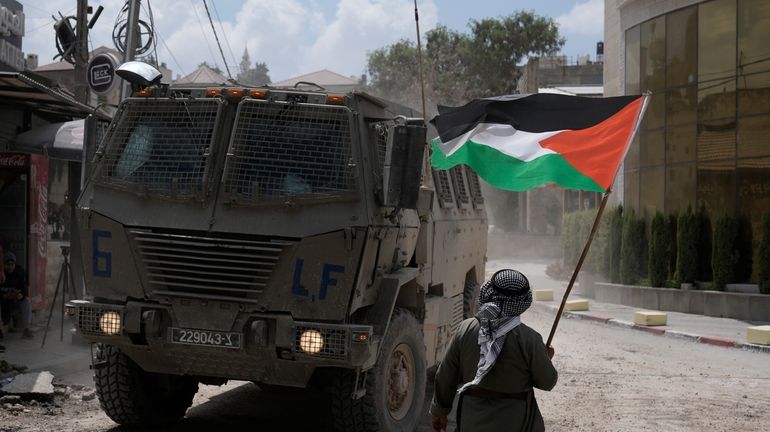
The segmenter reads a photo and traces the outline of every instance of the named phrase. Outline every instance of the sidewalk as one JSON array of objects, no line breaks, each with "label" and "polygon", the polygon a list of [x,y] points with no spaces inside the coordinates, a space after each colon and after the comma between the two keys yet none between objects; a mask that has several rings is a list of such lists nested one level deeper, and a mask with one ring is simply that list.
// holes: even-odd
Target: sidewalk
[{"label": "sidewalk", "polygon": [[41,344],[45,333],[45,320],[38,316],[33,319],[34,339],[23,339],[20,332],[14,332],[6,333],[0,344],[6,346],[6,351],[0,354],[0,359],[12,364],[27,366],[27,372],[50,371],[54,376],[54,382],[71,385],[76,384],[93,387],[92,372],[90,368],[90,348],[83,344],[74,344],[72,340],[71,325],[69,318],[65,318],[63,340],[60,341],[60,318],[57,314],[52,319],[45,341],[45,345],[41,348]]},{"label": "sidewalk", "polygon": [[[586,299],[589,303],[589,311],[583,312],[564,311],[562,317],[589,320],[625,328],[642,331],[663,336],[726,347],[748,349],[761,352],[770,353],[770,346],[750,344],[746,342],[746,327],[770,324],[759,322],[749,322],[726,318],[720,318],[684,313],[664,311],[667,315],[667,326],[640,326],[634,324],[634,312],[644,310],[629,306],[598,302],[575,293],[580,290],[576,283],[568,299]],[[512,266],[526,275],[529,279],[533,290],[552,289],[554,293],[554,301],[534,301],[533,307],[556,314],[563,296],[566,290],[567,282],[554,280],[545,275],[546,263],[516,262],[509,260],[490,260],[487,264],[487,278],[496,271],[507,266]]]}]

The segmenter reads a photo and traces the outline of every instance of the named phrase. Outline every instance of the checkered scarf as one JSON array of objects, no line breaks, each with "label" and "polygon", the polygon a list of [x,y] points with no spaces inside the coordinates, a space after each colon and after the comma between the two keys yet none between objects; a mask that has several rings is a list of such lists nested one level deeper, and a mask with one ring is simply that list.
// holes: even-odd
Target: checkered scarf
[{"label": "checkered scarf", "polygon": [[480,324],[478,339],[480,350],[480,356],[479,361],[474,379],[461,387],[458,392],[462,393],[468,388],[478,384],[494,365],[502,349],[507,334],[521,323],[520,316],[532,303],[532,296],[527,278],[518,271],[506,269],[497,272],[481,287],[479,300],[481,307],[476,317]]}]

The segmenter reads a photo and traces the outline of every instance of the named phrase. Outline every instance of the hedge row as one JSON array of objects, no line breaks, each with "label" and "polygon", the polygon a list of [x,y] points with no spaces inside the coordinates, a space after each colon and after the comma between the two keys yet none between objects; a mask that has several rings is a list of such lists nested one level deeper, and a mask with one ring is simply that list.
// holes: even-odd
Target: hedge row
[{"label": "hedge row", "polygon": [[[713,289],[723,289],[727,283],[750,282],[753,266],[753,235],[751,221],[746,217],[721,216],[713,226],[707,212],[703,205],[695,213],[691,207],[679,214],[665,215],[657,213],[651,221],[648,240],[644,217],[638,217],[632,209],[626,211],[620,206],[608,208],[602,219],[582,269],[598,274],[613,283],[634,284],[642,283],[657,287],[662,286],[680,287],[682,283],[693,283],[697,281],[713,281]],[[574,268],[590,233],[591,227],[596,216],[596,209],[568,213],[563,219],[562,240],[564,263],[565,268]],[[758,278],[761,292],[770,294],[770,211],[762,221],[762,237],[759,243]]]}]

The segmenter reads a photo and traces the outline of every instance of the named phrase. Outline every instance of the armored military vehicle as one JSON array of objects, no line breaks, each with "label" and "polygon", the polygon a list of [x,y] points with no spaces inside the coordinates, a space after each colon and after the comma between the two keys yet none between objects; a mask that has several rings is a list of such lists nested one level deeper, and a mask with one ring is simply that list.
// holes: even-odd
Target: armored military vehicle
[{"label": "armored military vehicle", "polygon": [[439,362],[453,328],[474,309],[478,286],[484,275],[487,223],[479,180],[466,166],[439,172],[426,168],[426,125],[414,111],[359,92],[338,95],[313,87],[301,89],[222,87],[204,89],[152,86],[140,89],[122,102],[96,151],[79,201],[78,218],[87,297],[69,305],[79,333],[94,345],[93,366],[98,397],[106,414],[121,425],[142,426],[170,423],[184,416],[200,383],[221,384],[230,379],[251,381],[268,390],[280,386],[321,388],[329,392],[336,431],[413,431],[424,413],[426,370]]}]

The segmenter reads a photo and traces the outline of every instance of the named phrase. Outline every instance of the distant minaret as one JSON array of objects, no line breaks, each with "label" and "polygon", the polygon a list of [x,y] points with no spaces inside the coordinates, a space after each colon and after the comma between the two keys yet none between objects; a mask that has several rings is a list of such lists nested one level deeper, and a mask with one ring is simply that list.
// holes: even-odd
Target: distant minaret
[{"label": "distant minaret", "polygon": [[244,50],[244,55],[243,53],[242,59],[239,65],[241,74],[244,74],[248,72],[251,68],[250,58],[247,47]]}]

